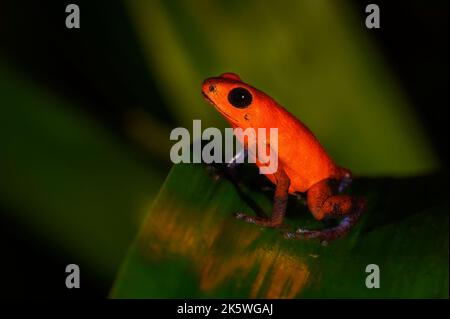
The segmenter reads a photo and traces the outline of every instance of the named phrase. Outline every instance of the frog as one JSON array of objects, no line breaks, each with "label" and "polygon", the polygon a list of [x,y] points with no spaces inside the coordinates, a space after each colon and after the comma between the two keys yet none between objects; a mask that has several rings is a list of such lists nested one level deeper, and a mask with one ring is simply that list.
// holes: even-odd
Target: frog
[{"label": "frog", "polygon": [[[262,91],[241,80],[240,76],[235,73],[227,72],[218,76],[206,78],[202,84],[202,93],[204,97],[223,117],[233,129],[240,128],[244,130],[248,128],[278,128],[278,167],[276,172],[264,174],[275,187],[271,217],[252,216],[244,213],[235,213],[238,219],[264,227],[273,228],[286,228],[284,223],[289,195],[299,195],[304,198],[308,209],[317,221],[338,220],[337,225],[316,230],[312,229],[299,228],[293,231],[285,231],[284,235],[288,238],[295,239],[317,239],[326,243],[331,240],[343,237],[352,229],[366,209],[367,201],[364,197],[345,194],[344,192],[352,182],[352,172],[348,169],[337,165],[313,133],[307,126],[270,96]],[[237,159],[248,156],[248,144],[244,146],[241,152],[237,154],[227,163],[227,169],[234,169],[238,163]],[[264,165],[256,160],[256,166]]]}]

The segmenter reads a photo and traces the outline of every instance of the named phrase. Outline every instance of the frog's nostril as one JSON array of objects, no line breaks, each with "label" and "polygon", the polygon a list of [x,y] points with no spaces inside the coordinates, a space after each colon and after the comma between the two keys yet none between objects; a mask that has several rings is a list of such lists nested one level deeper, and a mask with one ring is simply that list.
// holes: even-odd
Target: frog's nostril
[{"label": "frog's nostril", "polygon": [[215,85],[210,85],[209,87],[209,91],[212,92],[214,92],[216,88]]}]

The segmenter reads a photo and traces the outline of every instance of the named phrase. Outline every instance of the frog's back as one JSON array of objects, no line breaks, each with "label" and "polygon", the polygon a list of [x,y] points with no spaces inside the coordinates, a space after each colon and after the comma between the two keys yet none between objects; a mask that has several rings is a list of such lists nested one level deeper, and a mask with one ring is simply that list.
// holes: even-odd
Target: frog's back
[{"label": "frog's back", "polygon": [[[316,183],[322,180],[339,174],[341,170],[334,162],[312,132],[301,122],[278,104],[277,110],[273,115],[276,124],[270,127],[278,127],[278,154],[279,166],[283,167],[286,173],[291,180],[290,193],[299,192],[304,192]],[[276,183],[274,176],[267,176],[272,182]]]}]

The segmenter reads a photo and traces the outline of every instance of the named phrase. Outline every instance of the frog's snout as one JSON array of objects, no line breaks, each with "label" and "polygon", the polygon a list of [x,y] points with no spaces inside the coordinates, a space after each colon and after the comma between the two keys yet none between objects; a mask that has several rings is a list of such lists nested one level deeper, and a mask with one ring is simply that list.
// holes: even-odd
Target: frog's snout
[{"label": "frog's snout", "polygon": [[209,78],[205,80],[202,85],[202,92],[205,97],[210,100],[212,97],[217,95],[218,93],[218,89],[216,81],[212,78]]},{"label": "frog's snout", "polygon": [[208,93],[217,91],[216,90],[216,85],[209,79],[205,79],[202,85],[202,89],[203,93]]},{"label": "frog's snout", "polygon": [[214,103],[212,99],[211,100],[211,95],[217,93],[217,88],[215,84],[209,79],[207,79],[203,82],[202,87],[202,93],[206,100],[214,105]]}]

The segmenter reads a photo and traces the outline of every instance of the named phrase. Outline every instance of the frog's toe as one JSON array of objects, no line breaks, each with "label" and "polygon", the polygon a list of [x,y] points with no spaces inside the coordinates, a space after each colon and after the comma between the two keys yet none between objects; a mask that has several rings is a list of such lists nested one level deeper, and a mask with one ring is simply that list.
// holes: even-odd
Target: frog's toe
[{"label": "frog's toe", "polygon": [[286,232],[285,234],[284,232],[284,237],[288,239],[295,239],[296,237],[296,232]]},{"label": "frog's toe", "polygon": [[234,214],[237,219],[244,219],[246,216],[246,214],[239,212],[238,212]]},{"label": "frog's toe", "polygon": [[300,228],[295,231],[296,232],[289,232],[285,234],[286,237],[292,239],[312,239],[321,238],[323,234],[322,231],[318,231],[310,230],[302,228]]},{"label": "frog's toe", "polygon": [[236,214],[235,212],[235,217],[238,219],[245,221],[249,223],[256,223],[256,222],[255,218],[247,215],[247,214],[239,212],[237,212]]},{"label": "frog's toe", "polygon": [[284,234],[285,238],[292,239],[310,239],[317,238],[319,235],[317,231],[311,231],[306,229],[300,228],[293,232],[288,232]]},{"label": "frog's toe", "polygon": [[329,241],[335,239],[339,237],[333,229],[315,230],[309,230],[301,228],[298,228],[291,238],[300,239],[316,239],[320,241],[320,242],[323,246],[327,246]]}]

